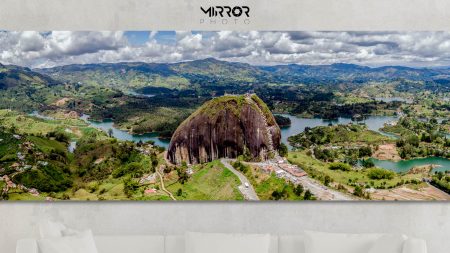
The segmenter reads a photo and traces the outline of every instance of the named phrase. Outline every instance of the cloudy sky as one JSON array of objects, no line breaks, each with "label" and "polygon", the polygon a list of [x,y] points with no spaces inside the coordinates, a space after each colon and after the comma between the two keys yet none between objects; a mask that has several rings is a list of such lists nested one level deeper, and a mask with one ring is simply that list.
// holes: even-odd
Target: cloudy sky
[{"label": "cloudy sky", "polygon": [[30,67],[49,67],[77,63],[121,62],[128,61],[157,62],[177,62],[214,57],[222,60],[243,62],[260,65],[286,64],[290,63],[307,64],[353,63],[370,66],[398,65],[422,67],[441,66],[450,66],[450,32],[255,32],[231,32],[227,31],[213,32],[64,32],[9,32],[0,32],[0,62],[4,64],[12,64]]}]

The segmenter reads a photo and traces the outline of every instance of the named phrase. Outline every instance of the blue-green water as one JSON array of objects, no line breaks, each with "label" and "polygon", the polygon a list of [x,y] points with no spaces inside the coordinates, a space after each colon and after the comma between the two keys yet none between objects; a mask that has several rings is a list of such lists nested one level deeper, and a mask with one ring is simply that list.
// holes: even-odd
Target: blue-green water
[{"label": "blue-green water", "polygon": [[[288,117],[291,121],[291,125],[287,127],[283,127],[281,130],[282,142],[291,148],[287,140],[288,137],[304,132],[305,127],[309,127],[311,128],[319,126],[326,126],[332,123],[333,125],[340,124],[347,124],[353,122],[351,118],[347,118],[341,117],[335,120],[327,120],[319,118],[302,118],[290,115],[284,114],[279,114],[286,117]],[[365,123],[370,130],[376,131],[384,135],[388,136],[392,138],[398,138],[394,135],[380,131],[384,124],[391,121],[396,121],[398,118],[394,116],[370,116],[361,122]]]},{"label": "blue-green water", "polygon": [[112,128],[112,136],[120,140],[124,140],[138,142],[140,141],[145,142],[151,140],[155,142],[155,145],[167,148],[169,144],[170,140],[168,139],[162,139],[158,138],[158,133],[135,134],[131,134],[126,131],[121,130],[114,127],[112,120],[107,119],[101,122],[88,120],[89,116],[87,115],[82,115],[80,118],[87,122],[91,126],[95,127],[104,131],[107,132]]},{"label": "blue-green water", "polygon": [[[396,162],[387,160],[380,160],[371,158],[377,167],[391,170],[397,172],[405,172],[416,166],[432,165],[439,165],[432,171],[443,171],[450,170],[450,160],[439,157],[429,157],[427,158],[420,158],[400,161]],[[286,139],[290,136],[295,135],[304,131],[305,127],[309,127],[326,126],[330,123],[335,124],[346,124],[353,121],[349,118],[339,118],[336,120],[325,120],[318,118],[301,118],[290,115],[283,114],[281,115],[291,119],[291,126],[282,128],[281,130],[282,140],[290,149],[291,147]],[[398,118],[394,116],[370,116],[363,121],[370,130],[376,131],[382,134],[394,138],[398,138],[393,134],[385,133],[379,130],[384,126],[385,123],[392,121],[396,121]]]},{"label": "blue-green water", "polygon": [[54,118],[49,116],[46,116],[39,113],[41,112],[37,111],[34,111],[28,115],[41,119],[48,120],[54,120]]},{"label": "blue-green water", "polygon": [[[158,133],[151,133],[139,135],[131,134],[125,131],[115,128],[112,120],[105,120],[101,122],[88,120],[88,116],[84,114],[81,118],[87,122],[92,126],[100,129],[106,132],[111,128],[113,131],[113,135],[116,139],[133,141],[137,142],[141,140],[144,142],[148,140],[155,141],[156,145],[167,148],[169,144],[170,140],[166,139],[160,139],[157,137]],[[282,142],[291,147],[286,139],[290,136],[303,132],[306,127],[327,126],[329,123],[336,124],[346,124],[353,121],[349,118],[339,118],[335,120],[326,120],[318,118],[301,118],[290,115],[282,115],[291,119],[291,126],[282,128],[281,130]],[[366,123],[369,129],[388,135],[378,130],[387,122],[395,120],[398,118],[391,116],[370,116],[362,122]]]},{"label": "blue-green water", "polygon": [[450,171],[450,160],[445,158],[437,157],[428,157],[426,158],[418,158],[414,159],[397,161],[397,162],[386,160],[379,160],[374,158],[370,158],[374,163],[376,167],[387,169],[397,172],[406,172],[413,168],[413,167],[429,165],[435,165],[440,166],[432,170],[435,171]]},{"label": "blue-green water", "polygon": [[148,94],[140,93],[130,90],[132,91],[128,91],[127,94],[130,95],[138,97],[143,97],[150,98],[156,96],[153,94]]},{"label": "blue-green water", "polygon": [[413,102],[413,100],[412,99],[408,99],[400,97],[376,97],[375,100],[380,101],[387,102],[385,103],[392,102],[402,102],[409,103],[409,104]]},{"label": "blue-green water", "polygon": [[[158,138],[158,133],[149,133],[138,135],[140,134],[131,134],[126,131],[121,130],[114,127],[113,121],[109,119],[102,121],[93,121],[89,120],[89,115],[83,114],[80,118],[91,126],[99,129],[107,133],[108,133],[109,129],[112,129],[112,136],[120,140],[124,140],[138,142],[140,141],[145,142],[151,140],[155,142],[155,145],[167,148],[169,144],[170,140],[168,139],[162,139]],[[38,111],[34,111],[28,115],[32,116],[46,120],[54,120],[54,118],[40,114]],[[74,141],[70,143],[68,148],[69,152],[73,153],[76,148],[76,142]]]},{"label": "blue-green water", "polygon": [[[371,158],[377,167],[388,169],[398,172],[405,172],[416,166],[430,165],[432,164],[440,166],[433,171],[443,171],[450,170],[450,160],[448,159],[437,157],[430,157],[428,158],[421,158],[408,160],[404,160],[396,162],[387,160],[380,160]],[[131,134],[125,131],[115,128],[112,120],[105,120],[101,122],[95,121],[90,121],[88,115],[82,115],[80,118],[87,122],[90,125],[106,132],[111,128],[114,137],[120,140],[125,140],[137,142],[142,141],[144,142],[150,140],[154,141],[156,145],[167,148],[169,144],[170,140],[166,139],[159,139],[157,133],[150,133],[139,135],[135,134]],[[326,120],[318,118],[301,118],[290,115],[282,115],[291,119],[291,126],[282,128],[281,131],[282,142],[291,147],[286,139],[290,136],[295,135],[304,131],[305,127],[309,127],[326,126],[330,123],[335,124],[346,124],[353,121],[349,118],[339,118],[336,120]],[[389,134],[381,132],[379,129],[387,122],[397,120],[397,117],[391,116],[370,116],[363,121],[370,129],[379,132],[382,134],[389,136]],[[37,112],[34,112],[30,115],[49,120],[53,119],[52,118],[41,115]],[[69,149],[72,153],[76,147],[76,143],[71,144]]]}]

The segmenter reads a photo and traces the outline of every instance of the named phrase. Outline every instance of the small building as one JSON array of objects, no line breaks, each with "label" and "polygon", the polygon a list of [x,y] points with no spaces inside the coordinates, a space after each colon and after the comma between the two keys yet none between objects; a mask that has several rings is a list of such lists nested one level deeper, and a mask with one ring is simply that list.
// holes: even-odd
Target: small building
[{"label": "small building", "polygon": [[275,172],[277,177],[283,177],[285,175],[285,171],[281,169],[277,169],[279,170],[275,170],[277,171]]},{"label": "small building", "polygon": [[157,192],[158,191],[154,188],[150,189],[147,189],[143,192],[148,195],[149,194],[153,194]]},{"label": "small building", "polygon": [[36,190],[38,189],[32,188],[28,190],[29,193],[36,196],[39,196],[40,193]]}]

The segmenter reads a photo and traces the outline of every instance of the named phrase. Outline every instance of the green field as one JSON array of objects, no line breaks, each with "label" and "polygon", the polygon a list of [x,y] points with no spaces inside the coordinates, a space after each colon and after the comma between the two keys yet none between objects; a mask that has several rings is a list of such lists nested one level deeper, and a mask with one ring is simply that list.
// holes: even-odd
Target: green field
[{"label": "green field", "polygon": [[[167,189],[174,194],[176,199],[183,200],[243,200],[243,197],[238,188],[240,182],[237,176],[227,169],[218,161],[214,161],[207,164],[195,166],[194,169],[194,174],[183,185],[178,181],[166,184]],[[182,194],[178,197],[176,193],[180,189],[182,189]]]},{"label": "green field", "polygon": [[289,162],[298,166],[306,171],[310,177],[314,178],[324,183],[326,175],[331,179],[330,185],[331,185],[337,188],[339,184],[346,186],[352,190],[355,184],[360,185],[366,188],[372,187],[375,188],[383,189],[395,187],[401,184],[406,184],[412,180],[415,181],[421,182],[422,178],[426,176],[425,174],[397,174],[391,179],[379,179],[381,180],[371,179],[368,175],[370,169],[356,169],[354,168],[348,171],[336,170],[329,170],[330,163],[320,161],[309,156],[306,151],[297,151],[293,152],[289,152],[288,157]]}]

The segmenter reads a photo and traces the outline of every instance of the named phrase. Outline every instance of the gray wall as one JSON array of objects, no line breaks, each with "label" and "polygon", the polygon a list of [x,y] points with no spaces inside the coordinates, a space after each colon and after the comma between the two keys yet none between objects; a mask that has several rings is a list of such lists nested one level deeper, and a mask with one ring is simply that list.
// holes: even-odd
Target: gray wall
[{"label": "gray wall", "polygon": [[363,203],[324,202],[318,203],[271,203],[267,202],[259,203],[216,202],[207,203],[191,202],[186,203],[118,202],[84,203],[79,202],[71,203],[0,203],[0,252],[5,253],[14,252],[16,239],[36,236],[36,224],[40,219],[49,218],[63,222],[75,228],[91,228],[95,234],[181,234],[185,231],[222,232],[266,232],[276,234],[299,233],[304,229],[339,232],[378,232],[401,233],[427,239],[430,253],[448,253],[450,248],[450,205],[446,203],[420,203],[416,202],[400,203],[389,202]]},{"label": "gray wall", "polygon": [[[450,21],[450,1],[444,0],[276,0],[164,0],[62,0],[1,0],[0,5],[0,29],[15,30],[152,30],[302,30],[441,30],[448,30]],[[237,25],[231,22],[225,25],[207,22],[200,24],[199,19],[206,17],[200,10],[200,6],[225,5],[248,5],[251,9],[250,25],[241,24]]]}]

